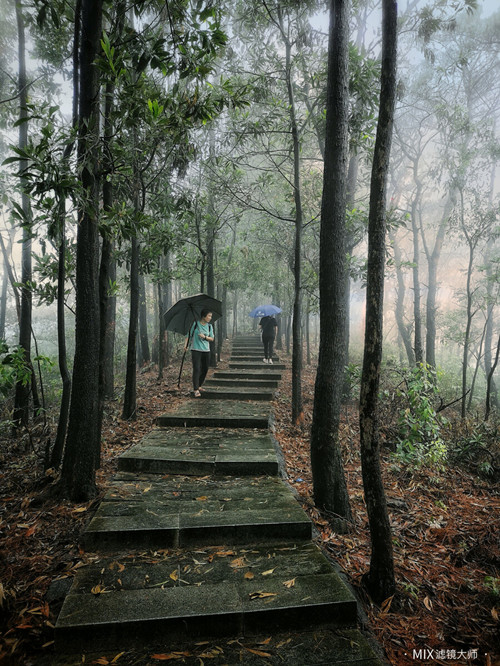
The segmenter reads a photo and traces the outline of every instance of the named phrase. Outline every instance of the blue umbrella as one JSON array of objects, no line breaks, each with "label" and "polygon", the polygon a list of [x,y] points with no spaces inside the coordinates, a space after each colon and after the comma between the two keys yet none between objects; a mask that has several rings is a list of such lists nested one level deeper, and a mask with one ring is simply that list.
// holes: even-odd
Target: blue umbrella
[{"label": "blue umbrella", "polygon": [[249,316],[255,318],[267,316],[277,314],[282,312],[281,308],[271,304],[266,305],[262,305],[258,306],[252,310],[249,314]]}]

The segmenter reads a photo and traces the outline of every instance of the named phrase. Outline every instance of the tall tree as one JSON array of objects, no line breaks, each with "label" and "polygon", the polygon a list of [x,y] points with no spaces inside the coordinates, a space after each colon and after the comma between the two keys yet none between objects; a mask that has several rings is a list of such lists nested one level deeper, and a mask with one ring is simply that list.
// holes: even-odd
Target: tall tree
[{"label": "tall tree", "polygon": [[96,494],[95,473],[100,451],[99,424],[99,331],[100,325],[98,277],[99,273],[99,152],[99,70],[94,63],[99,52],[102,22],[102,0],[82,0],[80,59],[79,58],[80,78],[78,156],[83,194],[80,206],[77,236],[75,349],[71,402],[67,437],[61,477],[62,490],[74,501],[85,501]]},{"label": "tall tree", "polygon": [[379,410],[379,391],[383,338],[383,303],[385,260],[385,225],[386,192],[396,93],[397,17],[397,5],[395,0],[383,0],[382,35],[382,57],[380,106],[371,178],[368,238],[368,251],[365,336],[360,398],[360,434],[363,483],[371,537],[371,553],[370,568],[365,578],[367,588],[377,603],[394,594],[395,586],[391,530],[381,472],[380,459]]},{"label": "tall tree", "polygon": [[347,278],[346,237],[345,223],[346,209],[346,185],[348,150],[348,64],[349,0],[330,0],[330,11],[326,132],[322,203],[321,212],[319,289],[320,293],[320,339],[311,436],[311,459],[315,502],[318,507],[331,513],[337,529],[345,529],[345,522],[352,519],[342,462],[339,438],[340,413],[345,364],[345,346],[344,336],[346,329],[345,286]]},{"label": "tall tree", "polygon": [[[30,283],[32,279],[32,243],[31,214],[29,198],[24,186],[26,181],[23,173],[28,167],[27,159],[21,159],[19,163],[23,224],[21,295],[21,303],[19,329],[19,346],[22,351],[26,365],[31,367],[31,351],[32,299]],[[22,6],[20,1],[16,0],[15,4],[18,33],[18,50],[19,68],[18,85],[19,107],[19,151],[25,151],[28,143],[28,88],[26,67],[25,26]],[[20,380],[16,384],[14,413],[13,417],[15,431],[21,426],[27,426],[29,421],[30,383]]]}]

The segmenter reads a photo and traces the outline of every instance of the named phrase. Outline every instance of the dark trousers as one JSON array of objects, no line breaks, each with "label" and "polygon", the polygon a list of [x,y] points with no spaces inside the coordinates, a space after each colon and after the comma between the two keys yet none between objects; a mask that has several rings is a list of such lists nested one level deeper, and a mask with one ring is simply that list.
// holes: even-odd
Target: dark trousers
[{"label": "dark trousers", "polygon": [[264,336],[263,336],[262,340],[264,347],[264,354],[265,358],[269,359],[272,358],[273,353],[273,349],[274,337]]},{"label": "dark trousers", "polygon": [[192,377],[193,383],[193,388],[196,392],[204,382],[209,368],[209,359],[210,353],[194,350],[192,350],[192,359],[193,373]]}]

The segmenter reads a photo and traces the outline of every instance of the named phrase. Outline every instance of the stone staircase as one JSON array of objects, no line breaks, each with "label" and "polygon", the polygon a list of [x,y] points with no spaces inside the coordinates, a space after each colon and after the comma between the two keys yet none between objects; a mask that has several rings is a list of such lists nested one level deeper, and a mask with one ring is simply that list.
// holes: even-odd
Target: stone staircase
[{"label": "stone staircase", "polygon": [[[280,479],[276,445],[269,428],[272,418],[270,402],[281,378],[279,358],[272,366],[263,363],[261,343],[257,336],[235,338],[228,371],[216,370],[206,382],[202,399],[191,399],[158,419],[158,427],[119,458],[119,471],[82,537],[91,563],[79,570],[64,602],[55,629],[56,650],[61,653],[124,649],[128,646],[150,650],[153,644],[170,650],[177,641],[219,637],[249,637],[264,633],[293,632],[276,653],[268,652],[267,663],[379,666],[381,662],[362,633],[356,628],[357,604],[353,594],[312,539],[312,524],[287,485]],[[312,640],[310,630],[327,632],[316,650],[303,648]],[[210,663],[241,663],[241,653],[238,659]],[[250,650],[246,655],[249,665],[255,657]]]}]

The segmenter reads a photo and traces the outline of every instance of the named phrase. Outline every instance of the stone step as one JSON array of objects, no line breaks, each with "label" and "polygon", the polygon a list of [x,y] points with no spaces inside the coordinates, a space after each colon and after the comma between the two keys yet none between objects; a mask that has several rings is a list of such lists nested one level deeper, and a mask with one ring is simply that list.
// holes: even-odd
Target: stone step
[{"label": "stone step", "polygon": [[235,377],[231,378],[223,378],[212,376],[210,379],[206,380],[203,386],[206,387],[212,386],[225,387],[236,387],[238,386],[243,387],[266,388],[277,388],[279,383],[279,379],[247,379]]},{"label": "stone step", "polygon": [[275,370],[273,366],[266,366],[262,363],[261,370],[240,370],[236,369],[228,370],[216,370],[210,377],[210,379],[253,380],[269,380],[279,382],[282,376],[280,370]]},{"label": "stone step", "polygon": [[136,548],[165,548],[224,543],[231,544],[272,541],[280,539],[311,539],[312,523],[282,479],[274,477],[212,477],[168,476],[120,472],[115,478],[84,533],[82,541],[86,550],[104,550]]},{"label": "stone step", "polygon": [[271,389],[252,387],[253,388],[223,388],[204,385],[204,389],[201,396],[203,399],[222,400],[235,400],[260,401],[271,401],[274,396],[274,391]]},{"label": "stone step", "polygon": [[256,362],[248,361],[229,361],[229,368],[244,370],[245,369],[249,370],[254,369],[259,369],[268,367],[273,369],[282,370],[286,369],[286,365],[283,363],[278,363],[271,365],[264,363],[262,359]]},{"label": "stone step", "polygon": [[[240,355],[232,353],[230,360],[231,362],[252,361],[263,361],[264,356],[262,351],[260,351],[252,355],[248,354]],[[280,359],[276,356],[272,356],[273,363],[278,363]]]},{"label": "stone step", "polygon": [[118,469],[122,471],[164,474],[202,475],[206,474],[248,476],[267,475],[274,476],[278,475],[278,464],[276,456],[274,440],[270,433],[261,430],[241,429],[236,430],[222,429],[193,428],[185,429],[174,428],[172,429],[155,429],[146,435],[142,441],[123,453],[118,460]]},{"label": "stone step", "polygon": [[203,400],[199,398],[194,398],[182,404],[173,411],[162,415],[157,418],[157,425],[164,427],[200,427],[204,426],[211,427],[234,428],[267,428],[270,422],[271,412],[270,407],[257,402],[210,400]]},{"label": "stone step", "polygon": [[56,649],[79,652],[91,645],[92,649],[140,646],[158,641],[164,645],[180,637],[199,638],[219,636],[247,636],[262,631],[280,631],[290,628],[301,629],[330,625],[349,628],[356,621],[356,599],[319,549],[312,542],[298,543],[288,539],[280,543],[242,547],[221,546],[169,551],[119,552],[107,557],[96,557],[92,563],[78,570],[70,592],[66,598],[55,628]]}]

